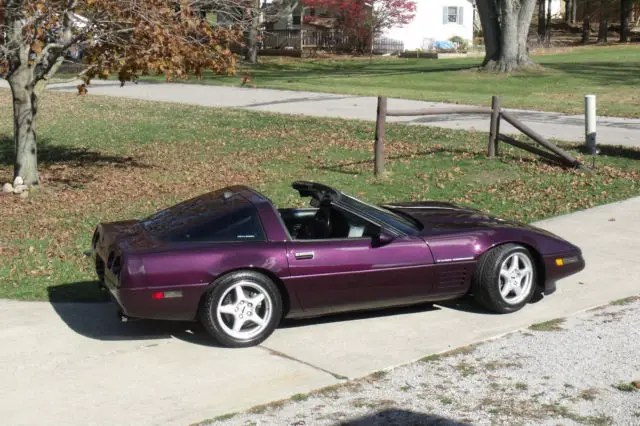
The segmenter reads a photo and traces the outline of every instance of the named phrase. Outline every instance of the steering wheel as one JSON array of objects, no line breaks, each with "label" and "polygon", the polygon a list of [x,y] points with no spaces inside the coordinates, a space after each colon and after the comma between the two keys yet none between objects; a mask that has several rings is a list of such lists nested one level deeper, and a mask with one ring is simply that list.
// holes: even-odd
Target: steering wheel
[{"label": "steering wheel", "polygon": [[309,221],[304,228],[303,234],[308,238],[315,239],[323,239],[330,238],[331,234],[331,220],[330,222],[331,210],[329,205],[325,205],[320,207],[314,216],[312,221]]}]

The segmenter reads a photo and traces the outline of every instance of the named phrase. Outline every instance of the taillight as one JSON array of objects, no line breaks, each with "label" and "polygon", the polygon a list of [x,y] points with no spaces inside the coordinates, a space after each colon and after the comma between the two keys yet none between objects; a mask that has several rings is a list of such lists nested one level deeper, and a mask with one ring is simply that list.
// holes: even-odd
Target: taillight
[{"label": "taillight", "polygon": [[182,298],[183,296],[183,292],[181,291],[166,291],[164,292],[153,292],[152,295],[152,299],[155,300],[165,299],[176,298]]}]

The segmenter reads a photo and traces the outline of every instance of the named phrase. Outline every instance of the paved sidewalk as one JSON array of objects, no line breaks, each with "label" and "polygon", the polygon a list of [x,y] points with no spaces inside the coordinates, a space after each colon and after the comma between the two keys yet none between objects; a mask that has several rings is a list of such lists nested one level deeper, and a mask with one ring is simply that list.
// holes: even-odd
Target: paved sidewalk
[{"label": "paved sidewalk", "polygon": [[60,304],[0,300],[0,365],[0,410],[4,425],[102,425],[125,424],[148,425],[183,425],[305,392],[389,367],[411,362],[424,356],[494,337],[526,327],[533,323],[566,316],[620,298],[638,294],[640,279],[640,226],[638,222],[639,197],[535,223],[581,246],[588,266],[581,272],[559,282],[556,293],[514,314],[504,315],[487,314],[466,302],[437,305],[434,309],[415,308],[295,322],[280,328],[259,347],[237,350],[214,347],[200,329],[191,330],[183,324],[144,321],[122,324],[117,321],[113,304]]},{"label": "paved sidewalk", "polygon": [[[117,81],[93,81],[89,89],[89,95],[102,95],[151,100],[177,102],[196,105],[239,108],[280,113],[367,120],[375,121],[377,102],[375,97],[308,92],[189,84],[165,83],[128,83],[122,88]],[[584,117],[580,115],[513,110],[522,121],[544,137],[573,142],[584,142]],[[610,117],[597,117],[597,144],[604,144],[640,147],[640,119],[630,119]],[[489,131],[489,119],[487,115],[469,115],[414,117],[389,117],[388,120],[407,123],[457,129]],[[389,99],[387,108],[395,110],[412,110],[426,108],[452,106],[450,104],[397,99]],[[75,84],[50,84],[50,90],[56,90],[76,92]],[[502,133],[517,134],[517,130],[503,121],[501,128]]]},{"label": "paved sidewalk", "polygon": [[[118,82],[94,80],[89,88],[89,95],[100,95],[218,107],[229,107],[280,113],[376,121],[377,98],[373,97],[310,92],[174,83],[128,83],[122,88]],[[518,117],[527,125],[545,137],[572,142],[584,142],[584,116],[520,110],[513,109]],[[640,147],[640,119],[632,119],[612,117],[597,117],[597,144]],[[389,121],[456,129],[489,131],[489,119],[487,115],[459,114],[450,116],[404,117],[388,117]],[[387,108],[395,110],[412,110],[425,108],[453,106],[451,104],[398,99],[389,99]],[[77,92],[76,83],[58,83],[47,86],[52,90]],[[506,134],[519,134],[517,130],[503,121],[501,131]],[[8,87],[5,80],[0,80],[0,88]],[[487,107],[491,101],[487,98]]]}]

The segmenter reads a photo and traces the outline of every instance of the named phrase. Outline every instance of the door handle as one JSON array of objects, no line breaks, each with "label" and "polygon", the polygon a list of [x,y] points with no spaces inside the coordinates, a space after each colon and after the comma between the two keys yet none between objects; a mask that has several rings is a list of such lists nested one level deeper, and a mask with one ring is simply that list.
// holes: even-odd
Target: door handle
[{"label": "door handle", "polygon": [[313,259],[314,257],[314,253],[313,251],[309,251],[307,252],[299,252],[295,253],[295,258],[298,260]]}]

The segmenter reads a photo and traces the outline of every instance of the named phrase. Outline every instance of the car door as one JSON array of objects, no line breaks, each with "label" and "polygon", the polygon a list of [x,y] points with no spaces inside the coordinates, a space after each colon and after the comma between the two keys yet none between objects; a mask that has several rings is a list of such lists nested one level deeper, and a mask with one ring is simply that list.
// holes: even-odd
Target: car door
[{"label": "car door", "polygon": [[384,245],[374,244],[373,238],[356,238],[313,240],[296,240],[287,242],[287,256],[290,272],[289,283],[296,294],[305,314],[314,315],[349,310],[381,307],[420,301],[427,298],[433,282],[433,258],[427,245],[421,238],[407,236],[397,238]]}]

